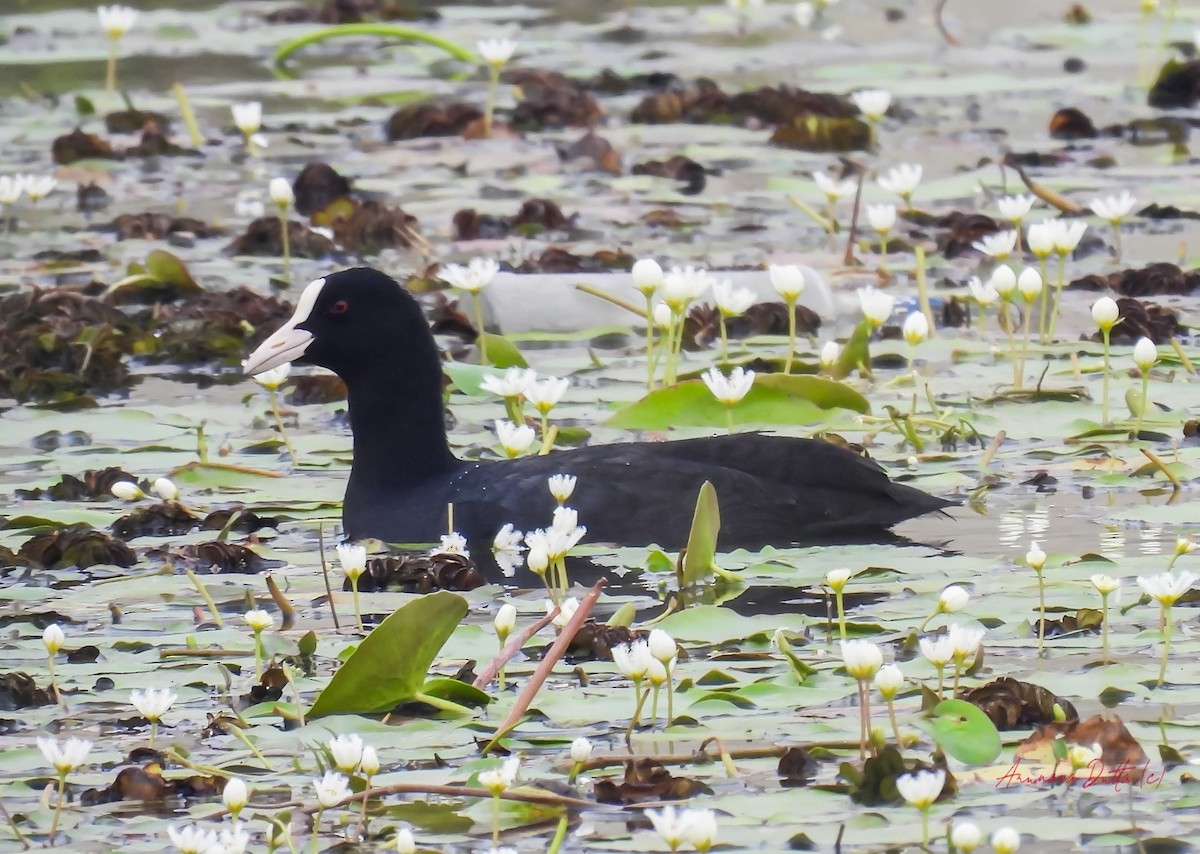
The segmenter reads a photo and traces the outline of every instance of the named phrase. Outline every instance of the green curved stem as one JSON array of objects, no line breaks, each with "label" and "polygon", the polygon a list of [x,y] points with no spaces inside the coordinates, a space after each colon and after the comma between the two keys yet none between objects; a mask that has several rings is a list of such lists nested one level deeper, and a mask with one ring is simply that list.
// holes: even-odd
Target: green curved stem
[{"label": "green curved stem", "polygon": [[1109,401],[1110,357],[1110,327],[1101,329],[1103,344],[1103,361],[1104,365],[1103,372],[1102,397],[1102,417],[1101,422],[1102,426],[1108,425],[1109,421],[1108,413]]},{"label": "green curved stem", "polygon": [[1162,687],[1165,681],[1166,670],[1169,659],[1171,643],[1171,636],[1172,624],[1169,604],[1162,607],[1162,617],[1164,637],[1163,651],[1160,666],[1157,683],[1157,687]]},{"label": "green curved stem", "polygon": [[474,711],[470,708],[446,699],[428,695],[422,692],[415,692],[412,699],[434,707],[442,711],[463,715],[473,715]]},{"label": "green curved stem", "polygon": [[282,64],[290,55],[303,47],[333,38],[345,36],[377,36],[427,44],[439,48],[462,62],[477,63],[479,60],[475,52],[450,41],[418,29],[400,26],[371,23],[354,23],[337,25],[315,31],[287,42],[277,49],[273,60],[276,65]]},{"label": "green curved stem", "polygon": [[796,315],[795,311],[796,297],[785,298],[785,305],[788,311],[788,348],[786,357],[784,373],[790,374],[795,355],[796,339]]}]

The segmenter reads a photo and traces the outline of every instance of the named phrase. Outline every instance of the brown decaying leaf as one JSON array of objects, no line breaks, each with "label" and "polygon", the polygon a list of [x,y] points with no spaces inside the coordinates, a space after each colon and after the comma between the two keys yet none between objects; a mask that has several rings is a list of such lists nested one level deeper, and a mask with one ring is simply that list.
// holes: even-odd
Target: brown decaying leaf
[{"label": "brown decaying leaf", "polygon": [[285,565],[285,561],[266,558],[243,545],[217,540],[185,545],[173,552],[175,557],[185,563],[193,566],[199,571],[210,571],[214,569],[221,573],[235,573],[256,574],[268,569],[275,568]]},{"label": "brown decaying leaf", "polygon": [[87,789],[80,797],[81,805],[88,806],[125,801],[160,802],[167,798],[212,798],[219,794],[226,782],[220,778],[197,775],[182,777],[165,778],[160,761],[153,753],[146,760],[144,765],[126,765],[119,770],[110,786],[99,789]]},{"label": "brown decaying leaf", "polygon": [[560,247],[554,246],[546,249],[537,258],[527,259],[516,268],[517,272],[566,273],[606,272],[616,270],[627,271],[637,259],[621,250],[600,250],[590,255],[576,255]]},{"label": "brown decaying leaf", "polygon": [[189,233],[201,239],[218,235],[222,232],[197,219],[189,217],[179,217],[164,213],[144,212],[139,214],[121,214],[112,221],[108,227],[114,230],[119,240],[135,239],[158,240],[174,233]]},{"label": "brown decaying leaf", "polygon": [[464,135],[468,128],[483,118],[483,111],[474,105],[462,102],[440,104],[428,102],[401,107],[391,115],[385,125],[385,133],[389,142],[421,138],[459,136]]},{"label": "brown decaying leaf", "polygon": [[698,794],[711,794],[712,790],[695,779],[674,775],[661,763],[649,758],[643,758],[626,761],[623,779],[619,781],[613,777],[603,777],[596,780],[594,788],[594,797],[601,803],[625,805],[652,801],[673,800],[685,800]]},{"label": "brown decaying leaf", "polygon": [[1067,288],[1091,290],[1110,288],[1120,295],[1128,297],[1140,297],[1160,295],[1191,295],[1200,285],[1200,270],[1184,271],[1176,265],[1168,262],[1156,262],[1140,268],[1130,268],[1105,276],[1093,274],[1070,283]]},{"label": "brown decaying leaf", "polygon": [[1040,726],[1017,747],[1015,757],[1019,759],[1036,759],[1052,763],[1053,742],[1061,736],[1068,744],[1078,744],[1090,747],[1094,744],[1099,744],[1102,750],[1102,760],[1105,767],[1110,770],[1122,766],[1137,766],[1147,761],[1147,755],[1118,716],[1106,717],[1097,715],[1087,719],[1062,722],[1051,722]]},{"label": "brown decaying leaf", "polygon": [[295,207],[297,212],[305,216],[310,216],[327,208],[336,201],[349,198],[352,193],[351,182],[328,164],[323,162],[313,162],[306,165],[293,181],[292,187],[295,198]]},{"label": "brown decaying leaf", "polygon": [[517,68],[506,72],[501,79],[519,89],[518,101],[509,118],[509,125],[519,130],[539,130],[572,127],[592,127],[604,117],[605,112],[595,99],[574,80],[558,71],[532,68]]},{"label": "brown decaying leaf", "polygon": [[[239,255],[281,257],[283,253],[281,225],[278,216],[265,216],[254,220],[246,226],[246,230],[227,247],[226,252]],[[289,249],[292,256],[313,259],[323,258],[333,251],[334,245],[326,236],[316,233],[301,221],[289,220],[288,225]]]},{"label": "brown decaying leaf", "polygon": [[1200,59],[1194,59],[1183,63],[1173,60],[1164,65],[1158,78],[1151,89],[1148,98],[1149,106],[1161,109],[1186,109],[1195,105],[1200,99]]},{"label": "brown decaying leaf", "polygon": [[614,175],[620,175],[622,171],[620,157],[609,141],[589,129],[583,136],[569,145],[557,148],[560,157],[565,163],[580,160],[590,162],[592,169],[602,170]]},{"label": "brown decaying leaf", "polygon": [[995,219],[982,214],[953,211],[934,220],[934,224],[939,231],[935,238],[939,248],[947,258],[955,258],[967,252],[979,253],[972,245],[986,236],[1008,229],[1008,225],[999,223]]},{"label": "brown decaying leaf", "polygon": [[[484,576],[470,559],[457,554],[438,553],[433,555],[423,554],[412,554],[368,559],[366,570],[359,578],[358,585],[359,592],[368,592],[395,589],[411,593],[426,593],[438,590],[447,590],[463,592],[475,589],[487,583]],[[344,591],[352,589],[348,577],[343,584]]]},{"label": "brown decaying leaf", "polygon": [[106,533],[92,529],[86,523],[56,529],[50,532],[36,535],[21,545],[18,556],[43,569],[61,569],[71,567],[85,569],[95,565],[111,565],[127,568],[137,562],[137,556],[126,544]]},{"label": "brown decaying leaf", "polygon": [[[112,498],[111,487],[118,482],[138,483],[137,478],[119,467],[113,466],[98,470],[86,470],[79,476],[68,474],[61,475],[59,481],[46,488],[18,489],[14,491],[16,497],[25,500],[47,499],[57,501],[103,500]],[[149,489],[148,484],[142,484],[141,488],[145,491]]]},{"label": "brown decaying leaf", "polygon": [[981,709],[999,730],[1021,729],[1033,725],[1054,721],[1053,706],[1057,703],[1066,715],[1068,720],[1078,720],[1078,714],[1071,703],[1055,695],[1046,688],[1005,676],[971,689],[962,695],[963,699]]},{"label": "brown decaying leaf", "polygon": [[294,376],[284,400],[291,405],[304,405],[318,403],[328,403],[347,400],[347,389],[343,380],[335,375],[329,374]]},{"label": "brown decaying leaf", "polygon": [[1052,117],[1049,124],[1049,133],[1052,138],[1063,140],[1069,140],[1090,139],[1098,136],[1097,128],[1089,117],[1079,109],[1072,107],[1059,109]]},{"label": "brown decaying leaf", "polygon": [[95,134],[89,134],[76,127],[73,131],[54,139],[51,146],[52,160],[59,165],[64,165],[85,159],[120,159],[120,154],[115,151],[110,143]]},{"label": "brown decaying leaf", "polygon": [[456,240],[497,239],[506,237],[514,231],[531,234],[547,231],[565,230],[572,225],[576,217],[565,215],[557,203],[545,198],[532,198],[524,201],[516,214],[506,217],[478,213],[474,208],[459,210],[453,218]]},{"label": "brown decaying leaf", "polygon": [[630,172],[634,175],[648,175],[682,182],[686,185],[678,191],[684,195],[697,195],[705,189],[707,180],[708,170],[697,162],[683,155],[676,155],[664,161],[651,160],[635,165]]},{"label": "brown decaying leaf", "polygon": [[31,676],[23,672],[0,673],[0,710],[10,712],[21,709],[54,704],[56,700],[49,688],[39,688]]},{"label": "brown decaying leaf", "polygon": [[125,541],[142,536],[180,536],[190,531],[199,524],[200,519],[180,504],[172,502],[165,502],[136,507],[113,523],[111,529],[114,535]]}]

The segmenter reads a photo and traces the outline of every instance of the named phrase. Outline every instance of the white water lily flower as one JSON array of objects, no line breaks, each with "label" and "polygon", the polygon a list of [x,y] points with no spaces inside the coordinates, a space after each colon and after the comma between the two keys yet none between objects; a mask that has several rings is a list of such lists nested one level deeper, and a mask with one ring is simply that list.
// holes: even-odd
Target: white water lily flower
[{"label": "white water lily flower", "polygon": [[46,626],[42,637],[44,645],[48,652],[52,655],[57,654],[65,642],[65,634],[60,625],[55,622]]},{"label": "white water lily flower", "polygon": [[664,664],[656,659],[651,659],[647,670],[646,677],[652,686],[659,687],[666,683],[669,674]]},{"label": "white water lily flower", "polygon": [[57,739],[50,737],[38,737],[36,741],[37,746],[45,759],[55,770],[58,774],[64,776],[83,764],[93,745],[93,741],[71,737],[60,743]]},{"label": "white water lily flower", "polygon": [[982,832],[977,825],[969,821],[955,821],[952,825],[950,831],[950,841],[956,850],[965,854],[972,854],[982,841]]},{"label": "white water lily flower", "polygon": [[478,776],[479,784],[490,791],[494,796],[502,793],[514,783],[519,770],[521,759],[517,756],[508,756],[502,765],[480,772]]},{"label": "white water lily flower", "polygon": [[138,17],[138,11],[130,7],[117,5],[98,6],[96,10],[100,26],[112,40],[119,38],[133,27]]},{"label": "white water lily flower", "polygon": [[1136,581],[1144,592],[1163,606],[1170,607],[1190,589],[1198,578],[1190,572],[1182,572],[1177,576],[1168,571],[1157,575],[1148,577],[1139,576]]},{"label": "white water lily flower", "polygon": [[1120,195],[1093,199],[1090,204],[1092,212],[1112,225],[1116,226],[1131,213],[1137,202],[1136,198],[1125,189]]},{"label": "white water lily flower", "polygon": [[263,609],[253,609],[246,612],[243,617],[244,621],[251,630],[257,634],[274,627],[274,618],[269,612]]},{"label": "white water lily flower", "polygon": [[712,280],[708,272],[702,269],[689,266],[684,268],[674,267],[666,274],[660,287],[662,299],[674,314],[681,314],[687,305],[705,293],[712,284]]},{"label": "white water lily flower", "polygon": [[983,236],[980,240],[972,244],[975,249],[999,261],[1006,260],[1014,251],[1018,234],[1014,229]]},{"label": "white water lily flower", "polygon": [[[568,597],[558,607],[558,614],[553,618],[552,625],[558,629],[564,629],[574,616],[578,609],[579,605],[578,599],[574,597]],[[547,614],[551,613],[555,610],[556,604],[548,599],[542,601]]]},{"label": "white water lily flower", "polygon": [[268,195],[275,204],[281,208],[285,208],[291,206],[295,201],[295,195],[291,184],[286,178],[280,177],[276,177],[269,182]]},{"label": "white water lily flower", "polygon": [[1094,321],[1101,330],[1110,330],[1116,323],[1119,318],[1119,307],[1115,300],[1109,297],[1102,297],[1092,305],[1091,312]]},{"label": "white water lily flower", "polygon": [[1067,761],[1073,770],[1082,770],[1102,758],[1103,750],[1098,742],[1091,745],[1073,744],[1067,750]]},{"label": "white water lily flower", "polygon": [[676,851],[688,839],[688,810],[679,810],[671,804],[660,810],[647,809],[644,814],[651,822],[655,830],[672,851]]},{"label": "white water lily flower", "polygon": [[1036,300],[1042,292],[1044,284],[1043,279],[1039,271],[1032,266],[1022,271],[1017,280],[1017,288],[1025,301],[1031,303]]},{"label": "white water lily flower", "polygon": [[532,445],[536,438],[536,434],[533,428],[525,424],[517,425],[507,420],[495,420],[495,427],[498,440],[508,456],[514,458],[525,452]]},{"label": "white water lily flower", "polygon": [[998,198],[997,203],[1002,218],[1015,224],[1021,222],[1030,212],[1035,202],[1035,197],[1031,195],[1014,195]]},{"label": "white water lily flower", "polygon": [[722,280],[712,286],[714,301],[720,313],[727,318],[739,316],[755,303],[757,298],[753,291],[744,287],[734,288],[730,280]]},{"label": "white water lily flower", "polygon": [[981,308],[985,308],[1000,300],[1000,295],[990,280],[986,283],[982,282],[978,277],[972,277],[967,283],[973,299]]},{"label": "white water lily flower", "polygon": [[1147,337],[1142,337],[1137,342],[1134,348],[1133,357],[1135,363],[1143,374],[1148,373],[1157,361],[1158,357],[1158,353],[1157,348],[1153,341]]},{"label": "white water lily flower", "polygon": [[1039,223],[1030,226],[1027,233],[1027,244],[1031,252],[1039,259],[1044,259],[1054,252],[1055,246],[1056,220],[1044,220]]},{"label": "white water lily flower", "polygon": [[486,64],[495,67],[500,67],[510,61],[516,49],[516,42],[510,39],[482,39],[477,44],[477,51]]},{"label": "white water lily flower", "polygon": [[881,188],[888,192],[899,196],[907,202],[920,184],[923,174],[923,167],[918,164],[902,164],[893,168],[886,174],[879,177],[877,182]]},{"label": "white water lily flower", "polygon": [[157,689],[152,688],[144,690],[134,689],[130,695],[130,702],[142,717],[153,723],[158,722],[174,703],[177,698],[177,694],[169,689]]},{"label": "white water lily flower", "polygon": [[365,546],[349,543],[340,543],[336,545],[336,550],[343,573],[353,581],[360,577],[366,568],[367,552]]},{"label": "white water lily flower", "polygon": [[853,180],[840,180],[830,177],[828,173],[822,172],[814,172],[813,178],[819,189],[823,192],[830,203],[835,203],[844,197],[855,194],[857,190],[857,182]]},{"label": "white water lily flower", "polygon": [[678,647],[675,640],[664,630],[656,628],[652,630],[648,638],[647,642],[650,653],[653,658],[665,664],[674,660],[678,653]]},{"label": "white water lily flower", "polygon": [[802,268],[797,265],[768,265],[768,272],[770,283],[777,293],[786,300],[793,301],[797,299],[805,289],[805,280]]},{"label": "white water lily flower", "polygon": [[565,474],[557,474],[549,477],[548,482],[549,491],[560,505],[565,503],[570,498],[573,493],[577,483],[577,477]]},{"label": "white water lily flower", "polygon": [[915,347],[928,338],[929,329],[928,320],[922,312],[914,311],[907,316],[902,327],[902,333],[904,338],[909,345]]},{"label": "white water lily flower", "polygon": [[1031,541],[1030,549],[1027,552],[1025,558],[1027,565],[1037,571],[1043,570],[1047,557],[1046,553],[1039,547],[1038,541]]},{"label": "white water lily flower", "polygon": [[336,768],[348,774],[352,773],[357,770],[361,762],[364,745],[363,739],[355,733],[334,736],[328,741],[327,745]]},{"label": "white water lily flower", "polygon": [[482,389],[505,398],[523,396],[537,380],[537,374],[535,370],[516,367],[510,367],[502,374],[487,374],[480,383]]},{"label": "white water lily flower", "polygon": [[841,654],[847,671],[854,679],[865,680],[873,678],[882,665],[882,652],[877,644],[866,640],[840,641]]},{"label": "white water lily flower", "polygon": [[457,532],[451,532],[440,536],[439,545],[430,550],[431,555],[444,554],[460,555],[465,558],[470,556],[465,537],[461,534]]},{"label": "white water lily flower", "polygon": [[247,137],[251,136],[260,130],[262,122],[262,106],[260,102],[247,102],[231,105],[231,110],[235,126]]},{"label": "white water lily flower", "polygon": [[921,654],[936,668],[942,668],[953,659],[954,651],[952,644],[948,636],[944,636],[936,639],[926,637],[920,639],[919,646]]},{"label": "white water lily flower", "polygon": [[562,378],[555,378],[551,377],[533,383],[525,390],[525,398],[543,415],[549,413],[561,400],[569,386],[569,380]]},{"label": "white water lily flower", "polygon": [[219,844],[215,849],[209,849],[208,854],[213,854],[217,851],[227,854],[245,854],[250,842],[250,835],[244,828],[243,822],[234,820],[229,828],[224,828],[220,831]]},{"label": "white water lily flower", "polygon": [[1087,228],[1087,223],[1080,220],[1073,220],[1057,219],[1052,221],[1053,227],[1054,251],[1060,255],[1066,256],[1073,252],[1080,242]]},{"label": "white water lily flower", "polygon": [[1016,854],[1020,847],[1020,833],[1011,827],[1005,827],[997,830],[993,833],[990,839],[991,846],[997,854]]},{"label": "white water lily flower", "polygon": [[4,175],[0,177],[0,205],[11,205],[16,203],[20,198],[24,191],[24,183],[20,176],[14,176]]},{"label": "white water lily flower", "polygon": [[632,266],[631,275],[635,288],[647,296],[651,295],[664,283],[664,273],[660,265],[652,259],[640,259]]},{"label": "white water lily flower", "polygon": [[1195,551],[1199,546],[1190,535],[1183,537],[1177,537],[1174,551],[1176,556],[1181,556]]},{"label": "white water lily flower", "polygon": [[270,391],[277,390],[286,380],[290,373],[292,363],[286,362],[278,366],[254,375],[253,380]]},{"label": "white water lily flower", "polygon": [[1014,271],[1006,265],[1000,265],[994,269],[989,279],[989,283],[995,291],[999,294],[1001,299],[1006,301],[1011,299],[1017,288],[1017,277]]},{"label": "white water lily flower", "polygon": [[861,90],[852,94],[850,98],[857,108],[872,122],[879,121],[886,114],[891,102],[891,95],[889,91],[876,89],[874,90]]},{"label": "white water lily flower", "polygon": [[895,698],[905,681],[901,668],[895,664],[889,664],[881,667],[875,675],[873,682],[874,686],[885,700],[891,700]]},{"label": "white water lily flower", "polygon": [[511,577],[521,560],[521,555],[524,550],[523,544],[524,533],[515,529],[513,523],[506,523],[497,533],[493,540],[492,549],[493,555],[504,574]]},{"label": "white water lily flower", "polygon": [[505,603],[498,608],[493,620],[493,624],[498,636],[505,639],[515,627],[517,616],[517,609],[510,603]]},{"label": "white water lily flower", "polygon": [[321,807],[327,809],[335,806],[352,794],[349,785],[349,779],[343,774],[333,771],[326,771],[323,777],[313,781],[318,802]]},{"label": "white water lily flower", "polygon": [[886,235],[894,228],[897,218],[897,209],[895,205],[889,204],[879,204],[866,206],[867,218],[871,228],[882,235]]},{"label": "white water lily flower", "polygon": [[622,675],[635,681],[643,679],[653,659],[647,640],[636,640],[627,644],[619,644],[613,647],[611,651],[617,668]]},{"label": "white water lily flower", "polygon": [[745,370],[740,366],[732,369],[728,377],[722,374],[718,368],[712,367],[702,375],[702,380],[716,399],[726,406],[732,406],[744,398],[753,386],[755,378],[755,371]]},{"label": "white water lily flower", "polygon": [[820,367],[825,370],[832,369],[837,363],[840,353],[840,347],[836,341],[827,341],[821,348],[818,359]]},{"label": "white water lily flower", "polygon": [[440,279],[451,286],[473,294],[477,294],[490,283],[500,271],[500,264],[492,258],[475,257],[467,265],[451,264],[446,264],[438,274]]},{"label": "white water lily flower", "polygon": [[890,318],[894,305],[894,299],[891,295],[869,286],[857,290],[862,312],[869,326],[873,328],[881,326]]},{"label": "white water lily flower", "polygon": [[24,191],[31,201],[36,204],[51,193],[58,186],[58,180],[51,176],[43,176],[25,175],[24,180]]},{"label": "white water lily flower", "polygon": [[703,853],[708,851],[715,842],[718,832],[718,825],[715,813],[712,809],[687,809],[685,813],[684,821],[687,839],[696,850]]},{"label": "white water lily flower", "polygon": [[171,841],[181,854],[209,854],[210,850],[219,845],[219,837],[215,831],[205,830],[198,825],[193,824],[178,828],[174,825],[168,825],[168,835]]},{"label": "white water lily flower", "polygon": [[1106,596],[1120,588],[1121,584],[1120,580],[1108,576],[1103,574],[1090,575],[1089,581],[1098,592]]},{"label": "white water lily flower", "polygon": [[919,809],[924,810],[933,804],[940,795],[945,783],[945,771],[941,769],[933,771],[922,771],[915,773],[904,774],[896,778],[895,782],[897,790],[906,801]]},{"label": "white water lily flower", "polygon": [[953,658],[961,661],[975,654],[981,644],[986,630],[969,628],[958,623],[950,624],[948,635],[953,651]]}]

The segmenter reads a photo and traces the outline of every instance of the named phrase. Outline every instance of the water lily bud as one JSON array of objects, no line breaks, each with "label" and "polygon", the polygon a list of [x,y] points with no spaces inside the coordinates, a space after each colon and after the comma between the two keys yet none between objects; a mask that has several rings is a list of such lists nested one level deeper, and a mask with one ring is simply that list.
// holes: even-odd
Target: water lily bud
[{"label": "water lily bud", "polygon": [[1065,722],[1067,718],[1065,710],[1057,701],[1052,707],[1052,715],[1055,722],[1060,723]]},{"label": "water lily bud", "polygon": [[274,624],[274,618],[269,612],[263,609],[252,609],[244,614],[243,618],[247,625],[251,630],[257,634],[271,628]]},{"label": "water lily bud", "polygon": [[62,647],[65,641],[65,634],[60,625],[55,622],[45,627],[43,634],[43,642],[47,650],[51,655],[55,655]]},{"label": "water lily bud", "polygon": [[398,854],[415,854],[416,848],[415,839],[411,830],[407,827],[402,827],[397,830],[395,840],[395,847]]},{"label": "water lily bud", "polygon": [[1020,849],[1020,835],[1016,830],[1010,827],[1004,827],[994,832],[991,837],[991,844],[996,854],[1014,854]]},{"label": "water lily bud", "polygon": [[660,265],[654,259],[639,259],[633,266],[631,274],[635,288],[645,294],[651,294],[661,286],[664,280],[664,273]]},{"label": "water lily bud", "polygon": [[593,751],[593,746],[589,739],[585,737],[580,737],[573,740],[570,750],[570,754],[571,758],[574,763],[583,763],[589,760]]},{"label": "water lily bud", "polygon": [[1040,548],[1037,541],[1032,541],[1029,551],[1026,554],[1026,561],[1028,565],[1036,571],[1041,571],[1044,566],[1047,556],[1045,552]]},{"label": "water lily bud", "polygon": [[854,573],[848,568],[839,568],[827,572],[825,578],[826,584],[836,593],[842,591]]},{"label": "water lily bud", "polygon": [[671,325],[673,314],[669,306],[662,302],[658,302],[653,309],[653,320],[656,326],[662,330],[667,330]]},{"label": "water lily bud", "polygon": [[531,546],[527,556],[527,562],[529,570],[538,575],[544,575],[548,568],[549,564],[549,556],[547,550],[540,548],[536,548]]},{"label": "water lily bud", "polygon": [[904,677],[900,667],[894,664],[889,664],[881,667],[874,677],[874,686],[885,700],[893,700],[903,686]]},{"label": "water lily bud", "polygon": [[982,833],[978,825],[968,821],[958,821],[952,825],[950,833],[950,840],[955,849],[963,854],[970,854],[978,847],[982,840]]},{"label": "water lily bud", "polygon": [[1043,280],[1041,274],[1036,268],[1031,267],[1025,269],[1018,278],[1017,285],[1018,289],[1022,295],[1026,302],[1033,302],[1041,293],[1043,289]]},{"label": "water lily bud", "polygon": [[361,737],[356,734],[351,733],[335,736],[330,739],[327,744],[333,762],[337,769],[346,773],[351,773],[358,769],[360,765],[365,745]]},{"label": "water lily bud", "polygon": [[1006,265],[1002,265],[995,268],[988,282],[1003,300],[1007,300],[1011,298],[1017,286],[1017,277],[1012,268]]},{"label": "water lily bud", "polygon": [[768,265],[769,280],[776,292],[787,301],[795,301],[803,291],[806,285],[802,268],[796,265]]},{"label": "water lily bud", "polygon": [[1121,585],[1120,581],[1103,574],[1091,575],[1089,580],[1095,589],[1101,594],[1106,596],[1118,589]]},{"label": "water lily bud", "polygon": [[235,821],[238,815],[248,802],[249,792],[246,782],[242,778],[234,777],[228,779],[222,791],[222,799],[225,806],[231,813]]},{"label": "water lily bud", "polygon": [[504,603],[497,611],[493,623],[498,636],[503,640],[509,635],[515,626],[517,615],[517,609],[510,603]]},{"label": "water lily bud", "polygon": [[677,643],[665,630],[655,629],[649,634],[648,643],[652,657],[665,664],[674,659],[678,653]]},{"label": "water lily bud", "polygon": [[940,595],[938,603],[938,610],[945,613],[954,613],[963,609],[968,603],[970,596],[969,592],[960,586],[956,585],[952,585],[945,588]]},{"label": "water lily bud", "polygon": [[179,494],[178,488],[174,485],[172,481],[165,477],[160,477],[153,482],[153,491],[164,501],[173,501],[177,499]]},{"label": "water lily bud", "polygon": [[877,644],[864,640],[840,641],[843,661],[847,671],[855,679],[864,680],[873,678],[882,665],[882,652]]},{"label": "water lily bud", "polygon": [[825,370],[831,370],[836,364],[840,354],[840,347],[836,341],[828,341],[822,346],[819,356],[819,363],[821,368]]},{"label": "water lily bud", "polygon": [[897,209],[895,205],[887,204],[868,205],[866,211],[869,224],[878,233],[885,235],[894,228],[897,218]]},{"label": "water lily bud", "polygon": [[135,501],[145,497],[145,495],[136,483],[128,481],[119,481],[111,485],[110,490],[113,495],[121,500],[130,501]]},{"label": "water lily bud", "polygon": [[293,204],[295,200],[293,188],[286,178],[276,177],[271,180],[269,184],[269,196],[274,203],[281,208],[285,208]]},{"label": "water lily bud", "polygon": [[1180,556],[1191,553],[1197,549],[1198,545],[1190,535],[1185,537],[1178,537],[1176,541],[1174,552],[1176,556]]},{"label": "water lily bud", "polygon": [[1119,317],[1119,308],[1115,300],[1108,297],[1102,297],[1094,303],[1091,309],[1093,320],[1102,331],[1110,330],[1115,324]]},{"label": "water lily bud", "polygon": [[381,765],[375,748],[369,745],[364,745],[362,752],[359,767],[363,774],[368,777],[374,776],[380,769]]},{"label": "water lily bud", "polygon": [[903,336],[910,346],[916,347],[928,337],[929,327],[927,319],[922,312],[914,311],[907,316],[902,327]]},{"label": "water lily bud", "polygon": [[1141,337],[1135,345],[1133,356],[1136,364],[1143,374],[1148,373],[1157,361],[1158,355],[1156,346],[1152,340],[1146,337]]}]

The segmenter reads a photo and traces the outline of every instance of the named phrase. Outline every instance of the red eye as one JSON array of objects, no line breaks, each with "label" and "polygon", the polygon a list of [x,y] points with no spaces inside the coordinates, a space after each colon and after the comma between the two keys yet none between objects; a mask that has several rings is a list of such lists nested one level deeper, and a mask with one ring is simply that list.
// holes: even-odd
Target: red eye
[{"label": "red eye", "polygon": [[328,308],[328,313],[335,315],[343,314],[347,312],[349,307],[347,300],[337,300]]}]

